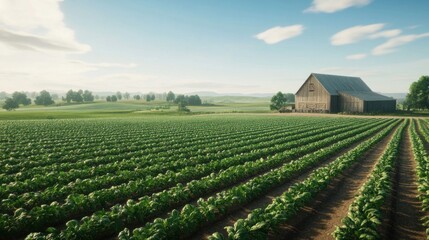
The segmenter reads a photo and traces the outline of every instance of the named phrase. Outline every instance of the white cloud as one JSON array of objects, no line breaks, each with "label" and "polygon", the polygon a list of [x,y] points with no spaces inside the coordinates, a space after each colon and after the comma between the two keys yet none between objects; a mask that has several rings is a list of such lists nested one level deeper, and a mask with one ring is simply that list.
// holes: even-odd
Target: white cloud
[{"label": "white cloud", "polygon": [[367,57],[367,54],[362,53],[360,54],[356,54],[347,56],[346,59],[351,60],[358,60],[363,59]]},{"label": "white cloud", "polygon": [[275,44],[282,41],[301,35],[304,29],[305,28],[301,25],[291,25],[293,26],[289,26],[281,27],[279,26],[271,28],[265,31],[260,33],[255,36],[258,39],[263,41],[268,44]]},{"label": "white cloud", "polygon": [[46,37],[25,33],[14,32],[8,30],[0,29],[0,42],[16,49],[24,50],[47,51],[58,51],[68,53],[83,53],[89,51],[90,47],[87,45],[79,43],[70,39],[66,40],[62,40]]},{"label": "white cloud", "polygon": [[303,11],[306,12],[318,12],[331,13],[346,9],[346,8],[355,7],[361,7],[367,5],[372,1],[370,0],[313,0],[313,1],[312,5],[307,9]]},{"label": "white cloud", "polygon": [[349,28],[348,28],[337,33],[331,37],[331,44],[334,45],[344,45],[354,43],[364,39],[370,36],[371,35],[376,33],[384,27],[384,24],[380,23],[379,24],[363,25],[365,26],[360,25]]},{"label": "white cloud", "polygon": [[369,39],[388,38],[391,38],[400,35],[402,31],[399,29],[392,29],[394,30],[389,30],[378,32],[369,36]]},{"label": "white cloud", "polygon": [[429,37],[429,33],[423,33],[425,34],[410,35],[406,35],[395,37],[390,39],[386,42],[376,47],[372,50],[372,54],[377,56],[386,54],[394,52],[398,46],[400,46],[416,40],[422,38]]},{"label": "white cloud", "polygon": [[85,44],[79,43],[75,38],[74,31],[66,26],[64,22],[64,16],[59,5],[62,0],[2,0],[0,6],[0,43],[13,48],[23,50],[55,51],[68,53],[73,52],[80,53],[90,51],[90,46]]},{"label": "white cloud", "polygon": [[120,63],[108,63],[104,62],[100,63],[90,63],[82,61],[74,60],[73,60],[69,62],[72,63],[79,64],[81,65],[90,67],[101,68],[132,68],[137,67],[137,64],[133,63],[124,64]]}]

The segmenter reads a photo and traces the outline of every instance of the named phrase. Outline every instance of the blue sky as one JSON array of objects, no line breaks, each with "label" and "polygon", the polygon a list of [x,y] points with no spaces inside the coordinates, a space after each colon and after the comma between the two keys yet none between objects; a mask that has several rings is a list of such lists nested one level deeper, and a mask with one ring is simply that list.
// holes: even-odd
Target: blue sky
[{"label": "blue sky", "polygon": [[411,82],[428,73],[429,59],[429,24],[427,17],[429,2],[425,0],[406,1],[392,0],[351,0],[219,1],[199,0],[173,1],[55,0],[0,0],[0,90],[64,90],[81,88],[96,91],[120,91],[161,92],[171,90],[178,92],[209,91],[228,93],[235,92],[248,93],[285,91],[295,92],[311,72],[358,76],[362,77],[375,92],[406,92]]}]

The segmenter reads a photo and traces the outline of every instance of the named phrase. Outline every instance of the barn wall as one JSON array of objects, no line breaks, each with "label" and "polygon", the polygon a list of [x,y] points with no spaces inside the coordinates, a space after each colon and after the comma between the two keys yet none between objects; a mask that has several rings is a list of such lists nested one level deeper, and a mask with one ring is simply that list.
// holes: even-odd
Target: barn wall
[{"label": "barn wall", "polygon": [[385,101],[365,101],[364,106],[364,112],[392,112],[396,110],[396,100],[387,100]]},{"label": "barn wall", "polygon": [[340,96],[336,95],[331,95],[330,106],[330,111],[331,113],[335,113],[340,112]]},{"label": "barn wall", "polygon": [[303,85],[297,93],[295,97],[296,111],[305,112],[329,112],[331,105],[331,98],[327,91],[323,87],[318,80],[313,77],[315,76],[311,76]]},{"label": "barn wall", "polygon": [[340,111],[343,112],[364,112],[364,101],[362,100],[347,94],[341,93],[340,94]]}]

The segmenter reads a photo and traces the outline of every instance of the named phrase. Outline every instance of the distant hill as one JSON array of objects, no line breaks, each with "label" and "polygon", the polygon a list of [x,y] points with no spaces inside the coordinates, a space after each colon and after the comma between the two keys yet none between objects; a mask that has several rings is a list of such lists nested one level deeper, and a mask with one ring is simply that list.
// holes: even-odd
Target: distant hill
[{"label": "distant hill", "polygon": [[394,98],[400,100],[400,99],[404,99],[406,98],[406,94],[408,93],[381,93],[382,95]]},{"label": "distant hill", "polygon": [[273,93],[247,93],[249,94],[241,93],[220,93],[209,91],[199,91],[195,92],[190,92],[185,94],[188,95],[198,95],[201,97],[213,97],[228,96],[247,97],[260,97],[264,98],[267,97],[271,97],[275,94]]}]

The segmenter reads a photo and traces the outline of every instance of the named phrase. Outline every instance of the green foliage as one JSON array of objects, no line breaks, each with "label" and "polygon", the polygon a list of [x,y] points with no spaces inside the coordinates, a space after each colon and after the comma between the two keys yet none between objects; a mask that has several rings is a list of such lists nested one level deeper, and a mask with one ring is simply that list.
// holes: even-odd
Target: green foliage
[{"label": "green foliage", "polygon": [[91,94],[93,93],[88,90],[85,90],[82,95],[83,101],[88,102],[93,102],[94,100],[94,96]]},{"label": "green foliage", "polygon": [[31,103],[31,99],[26,97],[28,96],[25,93],[21,92],[15,92],[12,94],[12,98],[16,103],[24,105],[30,105]]},{"label": "green foliage", "polygon": [[271,98],[271,102],[270,109],[272,110],[276,110],[280,111],[286,104],[286,103],[290,103],[295,101],[295,97],[293,94],[289,93],[283,94],[280,90],[278,93]]},{"label": "green foliage", "polygon": [[19,108],[19,104],[14,100],[11,98],[6,98],[6,99],[2,107],[4,109],[8,111],[11,111],[17,109],[15,108]]},{"label": "green foliage", "polygon": [[336,239],[357,239],[361,238],[366,239],[378,239],[381,237],[378,232],[383,218],[383,210],[382,208],[385,203],[387,198],[391,192],[392,174],[395,164],[399,154],[399,147],[403,134],[404,130],[408,123],[404,123],[396,132],[383,153],[367,181],[362,188],[360,192],[356,197],[354,202],[350,206],[347,216],[342,221],[343,225],[341,227],[337,227],[333,234]]},{"label": "green foliage", "polygon": [[418,81],[412,83],[410,87],[409,91],[403,104],[407,107],[408,111],[410,109],[429,109],[429,76],[421,76]]},{"label": "green foliage", "polygon": [[175,98],[175,94],[171,91],[170,90],[167,94],[166,101],[169,102],[174,102]]},{"label": "green foliage", "polygon": [[202,104],[202,102],[199,96],[197,95],[185,95],[179,94],[181,95],[177,95],[174,101],[174,103],[179,104],[177,105],[188,106],[198,106]]},{"label": "green foliage", "polygon": [[93,96],[91,91],[87,90],[83,91],[84,90],[72,91],[74,90],[70,90],[66,93],[66,97],[62,99],[68,103],[73,102],[77,103],[88,102],[93,102],[94,100],[94,96]]},{"label": "green foliage", "polygon": [[116,94],[117,101],[118,100],[122,100],[123,95],[122,94],[119,90]]},{"label": "green foliage", "polygon": [[34,102],[35,102],[36,105],[43,105],[45,106],[54,104],[54,101],[53,101],[51,96],[50,93],[45,90],[42,90],[36,98]]}]

